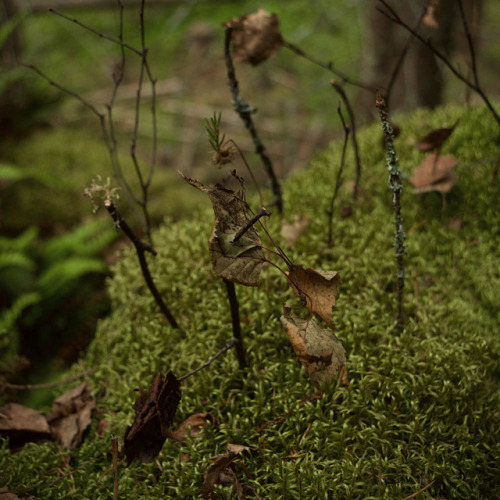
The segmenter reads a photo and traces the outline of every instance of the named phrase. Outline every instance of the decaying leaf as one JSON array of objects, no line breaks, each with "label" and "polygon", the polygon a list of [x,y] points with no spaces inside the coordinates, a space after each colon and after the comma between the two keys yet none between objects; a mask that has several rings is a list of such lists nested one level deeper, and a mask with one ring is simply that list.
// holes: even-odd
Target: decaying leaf
[{"label": "decaying leaf", "polygon": [[299,361],[306,369],[311,379],[315,382],[319,384],[332,381],[339,370],[345,364],[346,360],[345,350],[341,342],[330,330],[323,328],[312,319],[306,320],[296,317],[289,316],[290,309],[285,306],[284,313],[280,319],[281,322],[286,331],[295,353]]},{"label": "decaying leaf", "polygon": [[276,14],[270,14],[260,7],[257,12],[252,14],[231,20],[225,24],[231,28],[232,54],[233,59],[240,62],[256,65],[274,56],[282,46],[283,40],[279,28],[279,20]]},{"label": "decaying leaf", "polygon": [[127,428],[124,441],[124,450],[129,465],[135,457],[146,463],[153,461],[160,451],[166,439],[170,432],[169,428],[172,423],[182,395],[179,382],[173,373],[169,371],[164,380],[159,372],[147,392],[140,389],[140,394],[133,406],[136,414],[133,424]]},{"label": "decaying leaf", "polygon": [[430,153],[414,171],[410,181],[414,187],[414,194],[422,193],[432,191],[438,191],[442,193],[449,192],[458,178],[457,174],[453,170],[457,164],[457,161],[451,157],[446,155],[438,155],[435,153]]},{"label": "decaying leaf", "polygon": [[238,452],[231,452],[226,455],[220,455],[216,457],[213,463],[205,473],[203,485],[200,489],[200,493],[203,498],[209,500],[216,500],[217,496],[214,491],[214,487],[216,484],[229,485],[235,485],[238,500],[243,500],[246,498],[242,488],[232,468],[232,464],[238,456]]},{"label": "decaying leaf", "polygon": [[452,127],[436,129],[437,130],[432,131],[424,137],[418,142],[417,147],[420,151],[425,152],[436,151],[440,149],[443,144],[449,137],[459,122],[457,121]]},{"label": "decaying leaf", "polygon": [[334,327],[332,319],[332,309],[336,302],[337,287],[340,282],[340,275],[335,271],[325,271],[308,268],[304,269],[301,265],[293,265],[288,273],[293,290],[301,299],[306,307],[313,313],[317,314],[332,328]]},{"label": "decaying leaf", "polygon": [[8,403],[0,408],[0,433],[5,436],[9,437],[10,447],[16,450],[28,442],[51,439],[51,435],[50,428],[45,416],[40,412],[16,403]]},{"label": "decaying leaf", "polygon": [[173,438],[180,442],[184,442],[187,435],[189,434],[192,439],[196,439],[202,432],[203,429],[207,428],[210,423],[213,427],[215,424],[215,417],[208,413],[198,413],[190,416],[173,432]]},{"label": "decaying leaf", "polygon": [[306,230],[308,226],[310,221],[305,217],[298,215],[294,215],[293,222],[291,223],[284,219],[281,224],[281,234],[285,242],[285,245],[290,248],[297,242],[301,234]]},{"label": "decaying leaf", "polygon": [[234,238],[238,232],[248,221],[246,214],[246,208],[241,194],[225,188],[219,184],[206,186],[195,180],[188,178],[179,172],[186,182],[207,194],[212,202],[215,218],[214,227],[209,242],[209,250],[212,266],[216,275],[233,282],[249,286],[258,286],[260,272],[265,260],[261,245],[261,239],[254,227],[250,227],[239,240],[233,243]]},{"label": "decaying leaf", "polygon": [[70,449],[76,448],[80,443],[83,437],[83,433],[87,429],[91,422],[91,414],[95,407],[95,400],[91,394],[91,387],[89,382],[85,381],[77,387],[65,393],[54,400],[53,404],[52,411],[47,417],[53,435],[60,441],[62,445]]}]

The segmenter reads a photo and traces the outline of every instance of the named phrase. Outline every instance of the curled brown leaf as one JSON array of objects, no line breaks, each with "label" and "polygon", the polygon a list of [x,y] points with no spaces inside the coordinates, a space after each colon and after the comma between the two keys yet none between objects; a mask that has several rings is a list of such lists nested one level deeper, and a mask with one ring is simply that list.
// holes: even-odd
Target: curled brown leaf
[{"label": "curled brown leaf", "polygon": [[252,14],[238,18],[234,18],[225,25],[231,28],[232,54],[233,59],[240,62],[256,65],[274,56],[282,46],[283,42],[279,27],[279,20],[276,14],[271,14],[261,8],[258,11]]},{"label": "curled brown leaf", "polygon": [[195,180],[188,178],[179,172],[186,182],[207,194],[212,202],[215,218],[214,227],[209,242],[209,250],[211,262],[215,274],[227,280],[248,286],[258,286],[259,282],[260,271],[266,260],[261,247],[261,239],[254,227],[250,227],[237,241],[233,241],[237,233],[248,223],[247,210],[241,194],[225,188],[219,184],[206,186]]},{"label": "curled brown leaf", "polygon": [[345,365],[346,359],[345,350],[341,341],[329,330],[323,328],[312,319],[306,320],[296,317],[290,315],[290,309],[285,306],[284,313],[280,319],[281,322],[286,331],[295,353],[299,361],[306,369],[311,380],[319,384],[332,381],[341,367]]},{"label": "curled brown leaf", "polygon": [[313,313],[318,314],[332,329],[334,325],[331,317],[332,313],[332,309],[336,302],[337,288],[340,282],[340,274],[336,271],[331,271],[317,270],[310,268],[304,268],[298,264],[290,267],[288,274],[292,288],[296,294],[300,297],[303,304]]}]

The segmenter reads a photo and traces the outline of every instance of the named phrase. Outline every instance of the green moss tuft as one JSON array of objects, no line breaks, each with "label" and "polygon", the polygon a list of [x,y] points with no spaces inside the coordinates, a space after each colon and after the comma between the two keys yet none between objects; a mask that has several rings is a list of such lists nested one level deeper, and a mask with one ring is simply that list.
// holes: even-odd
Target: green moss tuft
[{"label": "green moss tuft", "polygon": [[[227,443],[246,444],[256,450],[242,459],[252,478],[248,478],[237,463],[237,476],[264,498],[403,498],[436,481],[420,498],[499,498],[498,465],[500,458],[500,413],[498,409],[500,277],[498,270],[500,183],[492,177],[498,131],[486,110],[445,107],[433,113],[422,111],[396,120],[403,132],[395,143],[403,172],[408,176],[424,156],[413,147],[420,135],[461,120],[442,151],[459,159],[459,181],[448,197],[447,210],[442,213],[440,195],[433,192],[415,197],[406,183],[403,199],[403,217],[408,237],[405,300],[406,328],[400,336],[395,334],[392,195],[389,189],[380,129],[376,124],[359,133],[363,164],[362,187],[365,193],[352,218],[334,219],[334,247],[326,247],[327,209],[340,157],[341,144],[335,143],[305,170],[295,174],[284,184],[286,218],[298,213],[311,219],[310,226],[289,254],[296,263],[340,271],[343,279],[334,319],[348,354],[349,387],[331,385],[320,400],[305,401],[316,389],[303,374],[278,320],[285,302],[300,306],[276,269],[265,269],[260,288],[237,287],[250,366],[248,375],[243,378],[232,351],[186,382],[176,424],[194,412],[212,412],[219,425],[199,439],[182,446],[168,440],[158,458],[159,463],[120,468],[120,498],[196,498],[211,457],[225,451]],[[207,244],[213,217],[207,200],[205,208],[181,223],[166,222],[154,237],[160,254],[152,263],[153,275],[186,334],[170,329],[149,296],[131,248],[124,251],[109,282],[114,314],[101,322],[95,339],[78,369],[93,368],[95,390],[107,384],[98,404],[109,416],[111,431],[121,436],[133,417],[134,388],[148,386],[156,372],[172,369],[178,377],[199,365],[217,351],[231,336],[230,315],[223,283],[214,277],[208,259]],[[53,444],[30,445],[12,457],[4,446],[0,453],[0,480],[8,489],[46,481],[56,476],[62,455]],[[112,490],[111,458],[104,454],[81,472],[31,494],[58,498],[98,498],[110,498]],[[70,455],[73,469],[97,453],[110,450],[109,435],[98,439],[94,425],[82,446]],[[218,488],[219,498],[234,498],[234,490]],[[355,173],[352,156],[346,163],[346,177]],[[451,218],[462,220],[462,229],[453,229],[448,223]],[[278,234],[279,220],[270,220],[271,233]],[[272,421],[261,433],[257,429]]]}]

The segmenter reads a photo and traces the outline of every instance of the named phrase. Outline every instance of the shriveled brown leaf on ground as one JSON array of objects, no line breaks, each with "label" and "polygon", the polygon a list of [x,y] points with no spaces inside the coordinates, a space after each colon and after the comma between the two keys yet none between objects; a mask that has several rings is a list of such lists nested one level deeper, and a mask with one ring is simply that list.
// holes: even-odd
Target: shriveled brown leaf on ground
[{"label": "shriveled brown leaf on ground", "polygon": [[188,434],[192,439],[195,439],[201,435],[204,429],[210,425],[215,426],[215,417],[208,413],[197,413],[188,417],[173,433],[173,438],[183,443]]},{"label": "shriveled brown leaf on ground", "polygon": [[235,18],[224,24],[231,28],[232,56],[235,61],[256,65],[274,56],[282,46],[283,42],[279,27],[279,20],[276,14],[271,14],[260,7],[255,13],[238,18]]},{"label": "shriveled brown leaf on ground", "polygon": [[299,265],[293,265],[288,273],[292,288],[302,301],[305,301],[305,306],[313,313],[318,314],[332,329],[334,325],[331,317],[332,313],[332,309],[336,302],[337,288],[340,282],[340,276],[338,272],[334,271],[329,271],[317,270],[310,268],[305,269]]},{"label": "shriveled brown leaf on ground", "polygon": [[201,496],[205,499],[210,500],[216,500],[217,496],[214,490],[214,486],[217,484],[228,485],[226,486],[235,485],[238,500],[244,500],[246,497],[240,484],[232,468],[232,464],[239,454],[238,452],[231,452],[227,454],[218,456],[214,459],[213,463],[206,472],[204,476],[204,481],[200,491]]},{"label": "shriveled brown leaf on ground", "polygon": [[432,131],[422,138],[417,144],[417,149],[423,152],[427,152],[439,150],[444,143],[450,136],[457,125],[458,121],[452,126],[438,129]]},{"label": "shriveled brown leaf on ground", "polygon": [[238,232],[248,221],[246,208],[241,194],[225,188],[219,184],[206,186],[195,180],[188,178],[179,172],[185,181],[208,195],[212,203],[215,216],[214,227],[209,242],[209,250],[212,266],[216,275],[230,281],[249,286],[258,286],[260,272],[265,260],[264,254],[261,248],[261,239],[254,227],[250,227],[239,240],[233,243],[234,238]]},{"label": "shriveled brown leaf on ground", "polygon": [[20,497],[13,493],[0,489],[0,500],[22,500],[21,497]]},{"label": "shriveled brown leaf on ground", "polygon": [[128,465],[137,457],[141,462],[149,463],[157,456],[170,432],[169,428],[172,423],[182,395],[179,381],[170,370],[164,380],[159,372],[150,387],[148,391],[140,390],[140,394],[133,406],[136,414],[133,424],[127,428],[124,440],[124,449]]},{"label": "shriveled brown leaf on ground", "polygon": [[428,155],[414,171],[410,181],[414,188],[414,194],[422,193],[430,191],[437,191],[444,193],[449,192],[458,178],[457,174],[452,170],[457,166],[457,161],[452,157],[445,155],[437,155],[435,152]]},{"label": "shriveled brown leaf on ground", "polygon": [[16,449],[28,442],[51,439],[51,434],[49,425],[46,418],[41,412],[16,403],[8,403],[0,408],[0,434],[9,437],[11,449]]},{"label": "shriveled brown leaf on ground", "polygon": [[300,236],[307,228],[310,222],[308,218],[298,215],[294,215],[293,220],[291,223],[284,219],[282,220],[281,227],[281,234],[287,247],[290,248],[297,242]]},{"label": "shriveled brown leaf on ground", "polygon": [[323,328],[312,319],[306,320],[289,315],[291,309],[286,306],[280,320],[286,331],[295,353],[299,361],[306,369],[311,379],[315,382],[319,384],[332,381],[340,369],[345,365],[346,359],[345,350],[342,343],[330,330]]},{"label": "shriveled brown leaf on ground", "polygon": [[65,393],[54,400],[51,413],[47,417],[53,435],[60,441],[62,445],[70,449],[76,448],[81,443],[85,430],[90,426],[92,412],[95,407],[95,400],[91,393],[91,387],[89,382],[85,381],[77,387]]}]

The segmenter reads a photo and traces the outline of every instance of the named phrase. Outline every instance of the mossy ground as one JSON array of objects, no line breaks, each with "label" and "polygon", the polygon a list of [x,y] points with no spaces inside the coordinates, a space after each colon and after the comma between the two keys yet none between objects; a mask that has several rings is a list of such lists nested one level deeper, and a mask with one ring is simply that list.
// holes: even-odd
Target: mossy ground
[{"label": "mossy ground", "polygon": [[[334,245],[328,248],[326,213],[340,158],[341,144],[335,143],[306,169],[293,175],[284,185],[286,218],[305,214],[312,222],[288,255],[297,264],[340,271],[343,281],[333,317],[348,354],[349,386],[332,383],[318,400],[308,400],[317,389],[306,379],[279,321],[284,302],[292,304],[296,313],[306,315],[281,274],[271,267],[263,271],[261,288],[237,287],[250,370],[242,374],[232,351],[186,382],[175,424],[195,412],[210,412],[218,424],[187,445],[167,441],[155,464],[120,466],[120,498],[196,498],[212,456],[225,452],[227,443],[244,444],[254,450],[235,463],[238,478],[262,498],[346,499],[403,498],[436,481],[418,498],[500,498],[499,321],[500,182],[493,175],[495,158],[498,154],[498,127],[485,110],[448,107],[433,113],[421,111],[395,119],[403,131],[396,142],[403,172],[408,175],[424,156],[413,147],[417,139],[428,131],[461,121],[441,152],[457,157],[459,181],[447,198],[446,212],[437,193],[414,196],[407,184],[402,204],[407,238],[405,305],[406,327],[400,336],[394,326],[394,300],[393,217],[381,133],[377,124],[361,132],[360,139],[363,163],[362,196],[352,218],[334,218]],[[230,315],[223,283],[213,276],[206,249],[213,218],[208,201],[192,218],[174,224],[167,220],[154,237],[160,254],[153,263],[154,275],[185,333],[169,329],[146,289],[131,248],[125,251],[114,269],[114,277],[109,283],[114,313],[100,323],[96,338],[73,373],[89,367],[96,370],[92,382],[98,396],[98,405],[112,425],[102,438],[98,436],[96,419],[81,446],[70,454],[53,443],[26,446],[22,452],[11,456],[5,443],[0,454],[0,484],[13,489],[50,481],[101,453],[95,461],[55,484],[26,492],[41,498],[111,498],[112,490],[110,434],[122,435],[133,418],[134,388],[149,386],[157,372],[172,370],[178,377],[207,360],[231,337]],[[235,498],[234,489],[217,487],[218,498]],[[353,177],[353,158],[347,158],[345,177]],[[279,234],[279,216],[268,225],[274,236]],[[461,219],[461,229],[449,225],[450,219]],[[71,460],[67,469],[62,468],[69,454]]]}]

